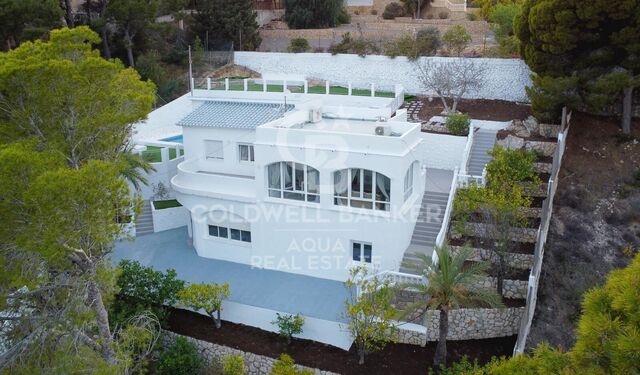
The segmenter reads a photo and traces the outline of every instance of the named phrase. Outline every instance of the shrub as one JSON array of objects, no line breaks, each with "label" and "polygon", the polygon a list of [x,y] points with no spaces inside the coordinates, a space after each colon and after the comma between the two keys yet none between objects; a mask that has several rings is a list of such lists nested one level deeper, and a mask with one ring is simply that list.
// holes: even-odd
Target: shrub
[{"label": "shrub", "polygon": [[278,359],[274,364],[270,373],[272,375],[311,375],[314,373],[309,370],[299,370],[295,367],[295,363],[293,359],[289,355],[282,353]]},{"label": "shrub", "polygon": [[344,53],[352,53],[357,54],[362,57],[364,57],[368,54],[374,54],[379,53],[379,50],[375,43],[367,39],[362,37],[358,38],[352,38],[350,33],[346,33],[342,35],[342,39],[340,43],[334,44],[329,47],[329,51],[333,54]]},{"label": "shrub", "polygon": [[349,13],[343,8],[338,14],[336,20],[336,21],[338,25],[343,24],[349,24],[351,21],[351,17]]},{"label": "shrub", "polygon": [[176,270],[170,269],[165,272],[156,271],[149,267],[144,267],[138,261],[122,260],[119,264],[119,274],[116,282],[120,295],[130,297],[133,301],[125,301],[113,305],[112,318],[114,324],[146,310],[153,312],[161,321],[165,319],[167,314],[165,310],[162,306],[172,306],[176,304],[177,300],[177,294],[184,288],[185,282],[177,278]]},{"label": "shrub", "polygon": [[460,25],[453,25],[445,32],[442,38],[443,41],[450,53],[454,53],[458,56],[460,56],[464,50],[470,43],[472,39],[470,34],[469,34],[464,26]]},{"label": "shrub", "polygon": [[396,18],[397,17],[401,17],[405,15],[405,7],[400,4],[396,2],[392,2],[386,5],[382,15],[383,19],[387,19],[387,20]]},{"label": "shrub", "polygon": [[466,18],[470,21],[476,21],[480,18],[479,17],[475,12],[471,12],[466,14]]},{"label": "shrub", "polygon": [[514,184],[525,184],[532,188],[536,187],[540,181],[533,164],[537,158],[535,152],[522,150],[510,150],[496,145],[489,153],[493,158],[487,165],[487,179],[490,186],[495,189],[504,190],[511,188]]},{"label": "shrub", "polygon": [[284,5],[285,11],[284,20],[291,29],[324,28],[337,26],[345,20],[345,12],[343,7],[344,3],[343,0],[317,0],[313,1],[305,0],[285,0]]},{"label": "shrub", "polygon": [[447,11],[441,11],[438,13],[438,17],[441,19],[445,19],[449,18],[449,12]]},{"label": "shrub", "polygon": [[377,15],[378,13],[379,12],[375,9],[372,9],[370,12],[371,15]]},{"label": "shrub", "polygon": [[204,366],[204,362],[198,352],[197,348],[183,337],[178,337],[175,342],[161,353],[158,362],[156,370],[159,375],[189,375],[197,373]]},{"label": "shrub", "polygon": [[241,355],[231,355],[224,358],[222,366],[223,366],[223,375],[245,375],[247,372],[244,359]]},{"label": "shrub", "polygon": [[303,332],[304,318],[299,314],[293,315],[276,313],[277,316],[275,320],[270,323],[277,325],[279,329],[279,334],[286,339],[287,344],[291,343],[291,339],[294,334],[299,334]]},{"label": "shrub", "polygon": [[418,31],[415,39],[409,35],[404,35],[397,39],[388,41],[385,45],[384,54],[392,58],[399,56],[406,56],[411,60],[415,60],[421,56],[426,56],[435,55],[441,44],[439,30],[434,27],[428,27]]},{"label": "shrub", "polygon": [[430,20],[434,18],[434,15],[431,13],[427,13],[426,17],[429,21]]},{"label": "shrub", "polygon": [[417,50],[419,56],[431,56],[436,54],[442,43],[439,30],[435,27],[428,27],[421,29],[417,32],[416,39]]},{"label": "shrub", "polygon": [[288,52],[296,53],[300,53],[309,51],[311,48],[309,43],[307,39],[303,38],[294,38],[290,40],[290,42],[288,48],[287,47]]},{"label": "shrub", "polygon": [[448,115],[447,119],[445,124],[447,129],[454,135],[469,135],[470,119],[467,114],[459,113],[453,113]]}]

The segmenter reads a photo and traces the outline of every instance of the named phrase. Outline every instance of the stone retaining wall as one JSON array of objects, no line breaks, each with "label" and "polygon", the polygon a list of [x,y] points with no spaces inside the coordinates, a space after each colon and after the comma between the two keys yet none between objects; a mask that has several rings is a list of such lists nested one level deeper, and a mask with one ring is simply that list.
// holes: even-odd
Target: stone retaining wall
[{"label": "stone retaining wall", "polygon": [[[527,294],[528,285],[528,281],[521,280],[517,280],[505,279],[503,282],[503,297],[511,299],[525,299]],[[493,277],[486,277],[479,283],[482,287],[491,289],[495,289],[497,285],[497,279]]]},{"label": "stone retaining wall", "polygon": [[[509,253],[504,257],[508,266],[513,268],[530,270],[532,268],[534,256],[530,254]],[[498,256],[493,251],[479,248],[472,248],[472,253],[469,260],[476,261],[491,261],[495,263],[499,260]],[[459,246],[451,246],[451,250],[452,254],[456,254],[460,252],[463,247]]]},{"label": "stone retaining wall", "polygon": [[[535,243],[537,235],[538,228],[511,228],[511,240],[524,243]],[[487,237],[487,232],[492,232],[485,227],[492,224],[478,223],[466,223],[464,227],[464,233],[473,236]],[[460,238],[461,234],[455,229],[459,222],[455,222],[452,226],[451,231],[451,238]]]},{"label": "stone retaining wall", "polygon": [[[460,309],[449,311],[449,321],[448,340],[469,340],[511,336],[517,334],[521,319],[524,313],[524,307],[514,307],[510,308],[486,309]],[[439,335],[439,310],[429,310],[426,314],[426,328],[421,329],[417,328],[413,324],[408,327],[400,326],[397,341],[401,343],[424,346],[428,342],[438,341]]]},{"label": "stone retaining wall", "polygon": [[[161,341],[162,346],[166,347],[172,344],[179,337],[183,337],[196,346],[201,355],[209,365],[215,362],[221,363],[225,357],[233,355],[241,355],[244,359],[248,375],[266,375],[270,374],[271,369],[276,360],[274,358],[247,352],[237,349],[200,340],[190,337],[177,334],[169,331],[163,330]],[[297,368],[309,370],[318,375],[339,375],[335,373],[299,365],[296,365]]]}]

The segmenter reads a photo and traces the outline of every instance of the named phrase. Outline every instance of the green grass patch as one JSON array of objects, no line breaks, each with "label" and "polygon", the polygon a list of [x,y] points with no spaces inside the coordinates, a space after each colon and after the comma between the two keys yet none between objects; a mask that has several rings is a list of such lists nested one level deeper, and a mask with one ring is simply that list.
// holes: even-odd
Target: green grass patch
[{"label": "green grass patch", "polygon": [[154,208],[158,210],[163,209],[179,207],[183,206],[175,199],[170,199],[172,200],[161,200],[155,201],[153,202],[154,206]]},{"label": "green grass patch", "polygon": [[[147,149],[141,153],[143,159],[150,163],[157,163],[161,162],[161,153],[162,147],[154,146],[147,146]],[[169,159],[172,160],[178,156],[175,148],[169,148]],[[180,150],[179,156],[182,156],[184,154],[184,150]]]}]

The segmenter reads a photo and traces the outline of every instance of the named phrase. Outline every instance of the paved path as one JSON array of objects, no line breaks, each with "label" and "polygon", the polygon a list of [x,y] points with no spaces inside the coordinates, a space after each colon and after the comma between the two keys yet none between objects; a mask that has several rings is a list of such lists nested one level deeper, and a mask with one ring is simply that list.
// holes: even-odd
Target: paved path
[{"label": "paved path", "polygon": [[229,300],[238,303],[293,314],[300,313],[305,316],[332,321],[344,321],[341,317],[344,307],[344,301],[347,297],[347,290],[341,282],[284,272],[251,268],[250,266],[236,263],[199,257],[193,248],[187,244],[187,227],[174,229],[139,237],[132,241],[123,240],[116,242],[112,259],[116,263],[123,259],[138,260],[141,264],[163,271],[170,268],[175,269],[179,278],[191,282],[221,283],[226,282],[230,283],[231,293]]}]

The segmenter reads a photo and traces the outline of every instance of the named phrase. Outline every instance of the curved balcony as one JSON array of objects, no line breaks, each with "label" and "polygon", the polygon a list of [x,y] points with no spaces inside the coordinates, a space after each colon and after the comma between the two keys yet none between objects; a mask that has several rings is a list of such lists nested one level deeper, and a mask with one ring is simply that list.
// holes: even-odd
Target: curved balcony
[{"label": "curved balcony", "polygon": [[206,196],[214,198],[227,199],[250,202],[254,202],[256,198],[255,180],[254,176],[242,175],[228,173],[208,171],[201,167],[201,163],[197,158],[180,163],[177,167],[178,171],[177,175],[172,178],[171,182],[174,190],[181,193],[186,194]]}]

